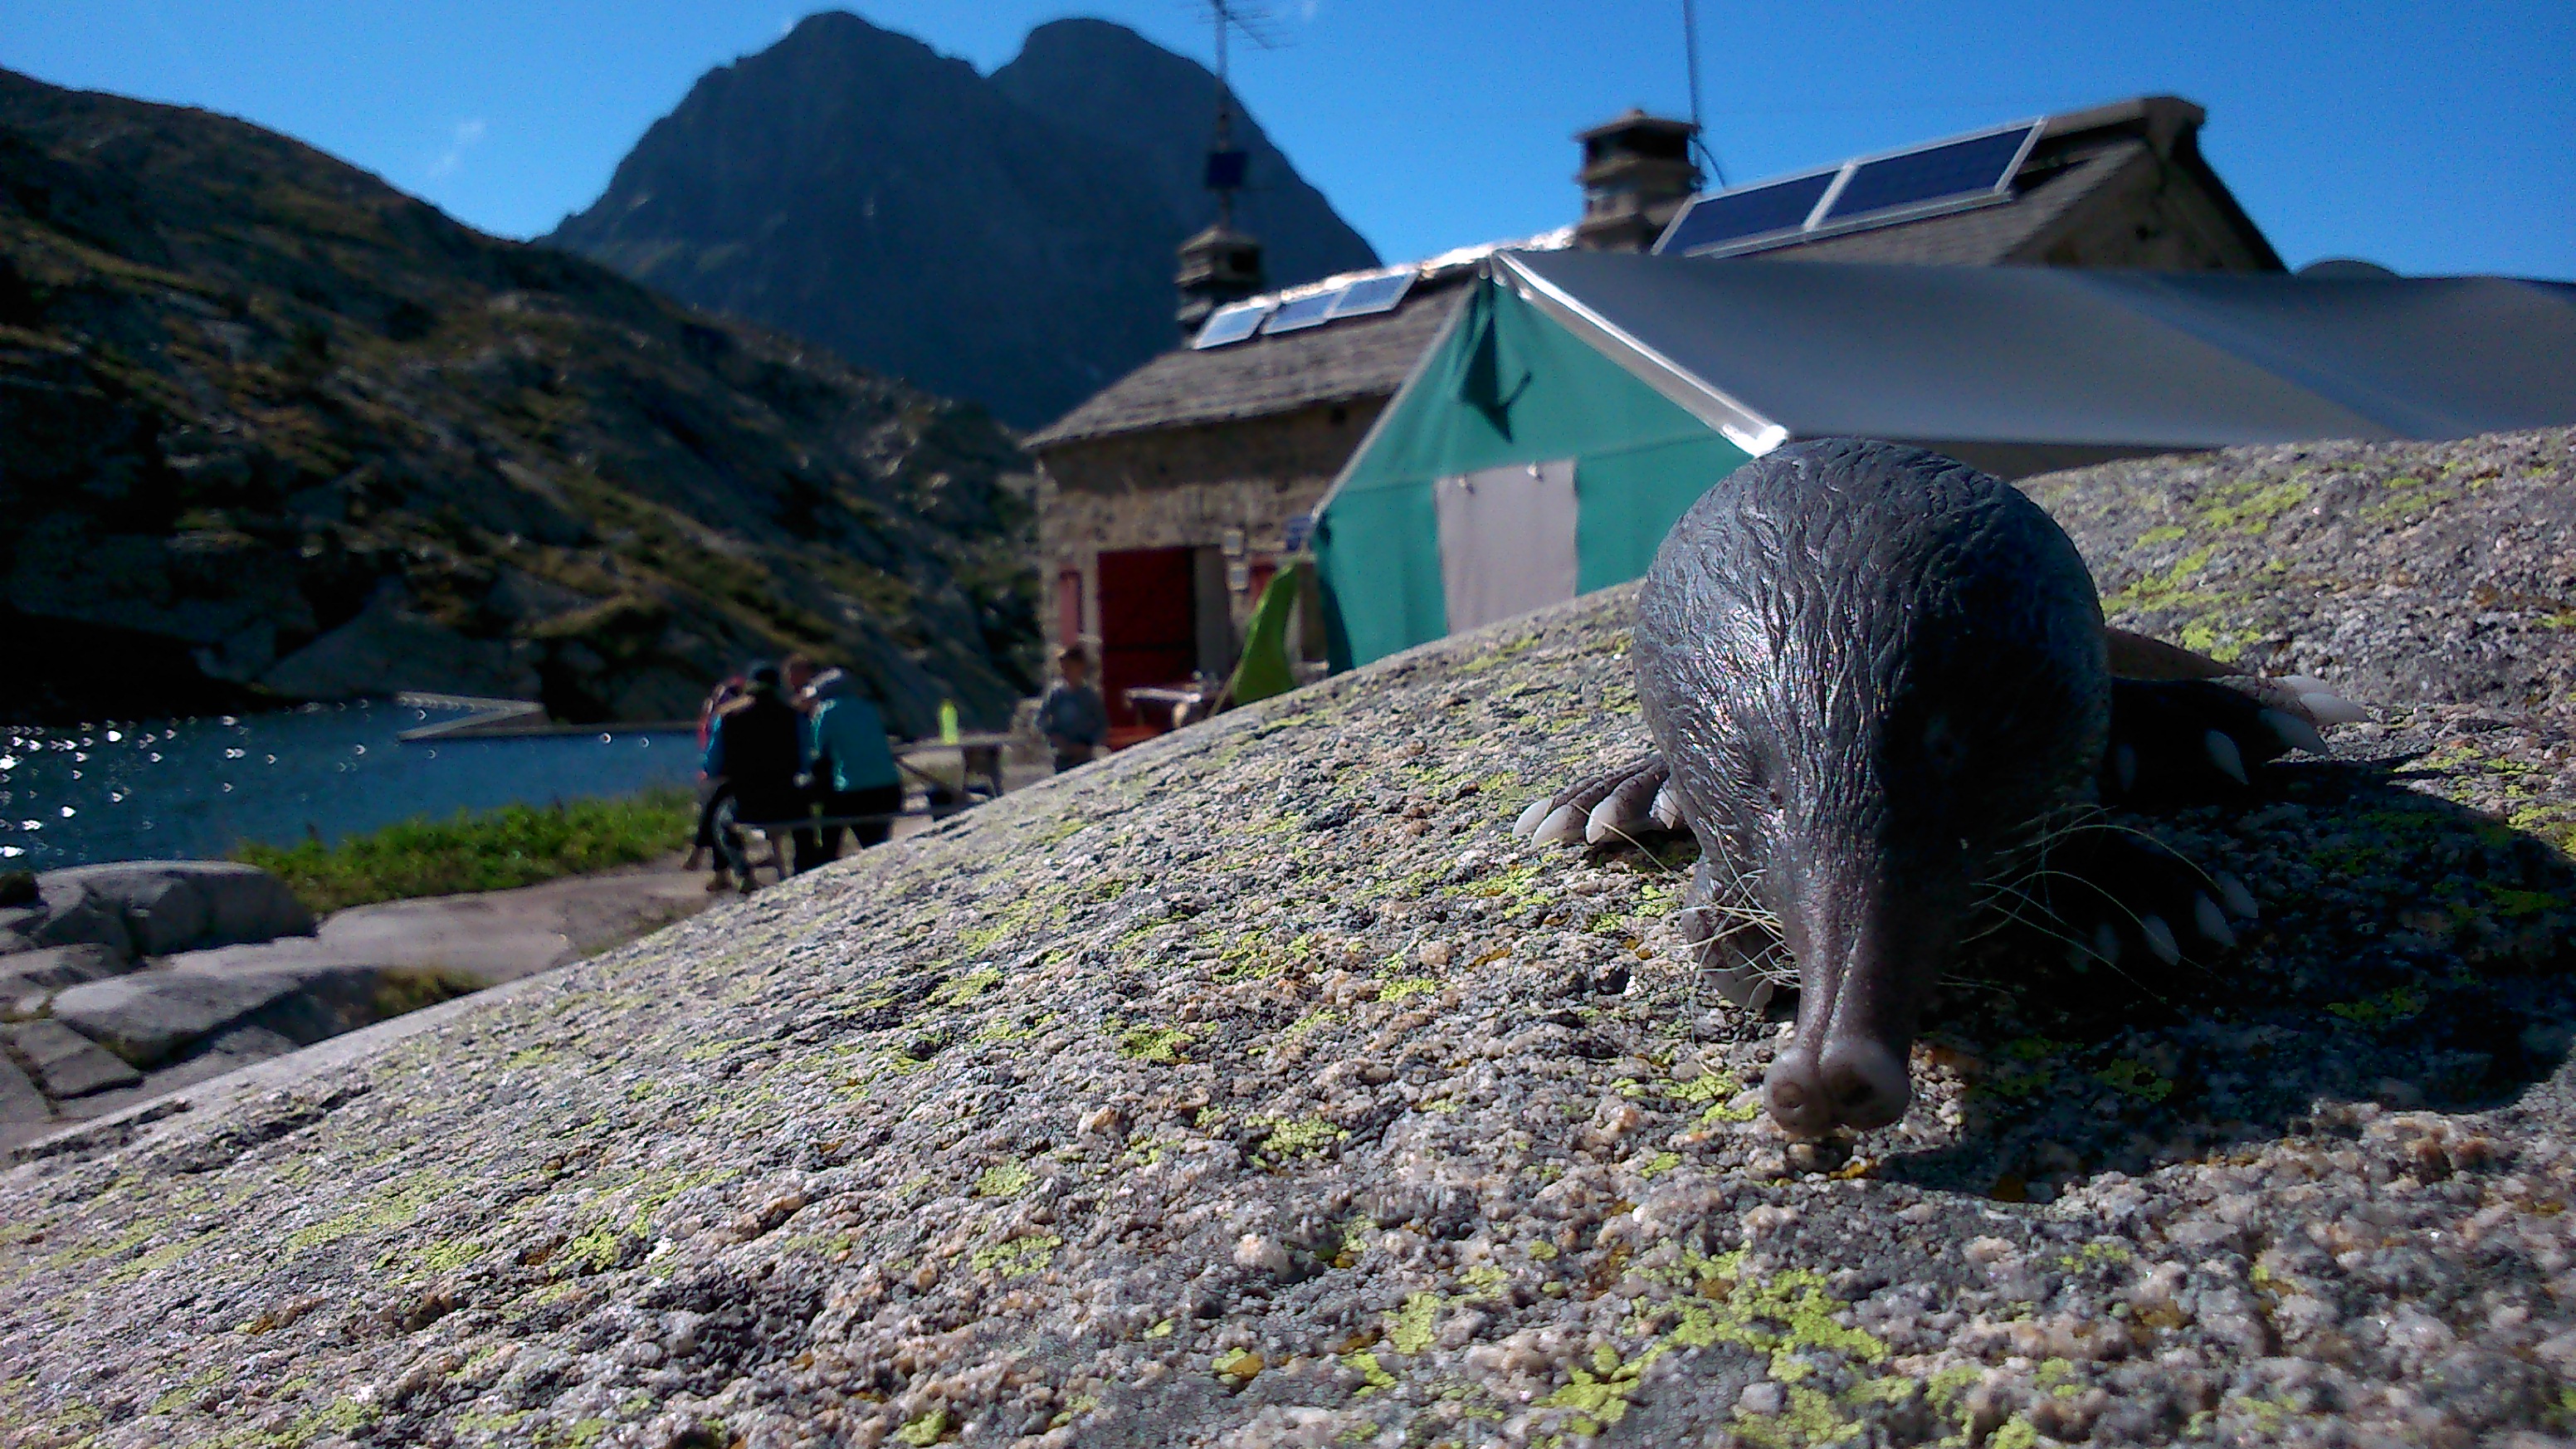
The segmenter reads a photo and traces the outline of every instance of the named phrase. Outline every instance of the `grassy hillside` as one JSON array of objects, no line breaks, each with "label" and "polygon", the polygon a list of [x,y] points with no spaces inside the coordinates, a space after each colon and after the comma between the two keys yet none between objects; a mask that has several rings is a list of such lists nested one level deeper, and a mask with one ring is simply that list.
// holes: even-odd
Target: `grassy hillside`
[{"label": "grassy hillside", "polygon": [[1023,562],[1030,514],[1015,440],[984,413],[851,368],[810,346],[686,309],[580,258],[480,235],[366,174],[284,137],[207,113],[60,89],[0,71],[0,641],[0,718],[132,715],[413,688],[539,696],[566,718],[665,717],[689,712],[709,677],[750,657],[803,648],[854,664],[906,723],[925,727],[943,695],[992,720],[1030,680],[1035,589]]}]

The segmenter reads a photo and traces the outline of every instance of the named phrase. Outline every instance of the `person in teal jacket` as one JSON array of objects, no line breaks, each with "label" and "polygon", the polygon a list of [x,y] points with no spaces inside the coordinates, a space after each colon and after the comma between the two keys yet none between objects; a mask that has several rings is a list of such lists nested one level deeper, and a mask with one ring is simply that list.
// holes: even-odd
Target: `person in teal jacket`
[{"label": "person in teal jacket", "polygon": [[[824,816],[894,816],[903,811],[903,789],[881,713],[873,702],[860,695],[847,672],[833,668],[817,676],[807,691],[814,704],[808,717],[809,747],[816,795]],[[810,863],[799,854],[798,873],[838,857],[843,827],[827,824],[820,828],[816,855]],[[885,842],[890,830],[890,819],[851,827],[861,849]]]}]

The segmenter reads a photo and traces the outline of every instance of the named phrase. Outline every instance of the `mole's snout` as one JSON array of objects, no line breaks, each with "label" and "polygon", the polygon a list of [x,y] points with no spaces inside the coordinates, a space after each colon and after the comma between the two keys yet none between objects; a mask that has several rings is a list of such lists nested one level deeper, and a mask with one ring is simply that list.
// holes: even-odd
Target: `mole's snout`
[{"label": "mole's snout", "polygon": [[1902,1117],[1910,1101],[1910,1081],[1903,1057],[1881,1041],[1862,1037],[1829,1038],[1820,1053],[1801,1040],[1782,1052],[1772,1065],[1765,1082],[1765,1103],[1775,1123],[1794,1137],[1818,1137],[1838,1126],[1864,1130],[1888,1125]]}]

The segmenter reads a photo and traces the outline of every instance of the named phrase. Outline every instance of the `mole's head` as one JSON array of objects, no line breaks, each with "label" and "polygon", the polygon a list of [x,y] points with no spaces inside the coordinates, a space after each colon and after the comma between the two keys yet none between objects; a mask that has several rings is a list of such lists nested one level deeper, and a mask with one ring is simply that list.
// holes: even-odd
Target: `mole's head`
[{"label": "mole's head", "polygon": [[1796,1136],[1885,1125],[1901,1116],[1910,1098],[1908,1058],[1920,1006],[1958,948],[1980,892],[2059,810],[2089,790],[2107,731],[2108,681],[2098,597],[2078,554],[2047,514],[2003,482],[1930,452],[1880,443],[1831,440],[1787,446],[1723,479],[1674,527],[1639,597],[1638,656],[1644,709],[1714,869],[1775,914],[1801,987],[1795,1032],[1765,1080],[1770,1115]]}]

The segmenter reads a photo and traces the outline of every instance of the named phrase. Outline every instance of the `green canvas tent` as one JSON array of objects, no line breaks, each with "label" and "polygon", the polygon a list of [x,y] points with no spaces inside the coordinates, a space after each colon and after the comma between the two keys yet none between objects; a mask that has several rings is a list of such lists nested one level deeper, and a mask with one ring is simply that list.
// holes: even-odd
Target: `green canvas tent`
[{"label": "green canvas tent", "polygon": [[2576,285],[2500,277],[2350,277],[1723,260],[1571,250],[1501,253],[1354,454],[1318,511],[1315,545],[1334,663],[1340,668],[1642,575],[1674,519],[1727,472],[1789,439],[1861,435],[1923,445],[2010,478],[2122,456],[2323,438],[2436,439],[2576,422]]},{"label": "green canvas tent", "polygon": [[1318,511],[1315,538],[1333,666],[1341,670],[1425,641],[1638,577],[1673,521],[1710,485],[1753,455],[1546,316],[1507,285],[1480,280],[1360,447]]}]

